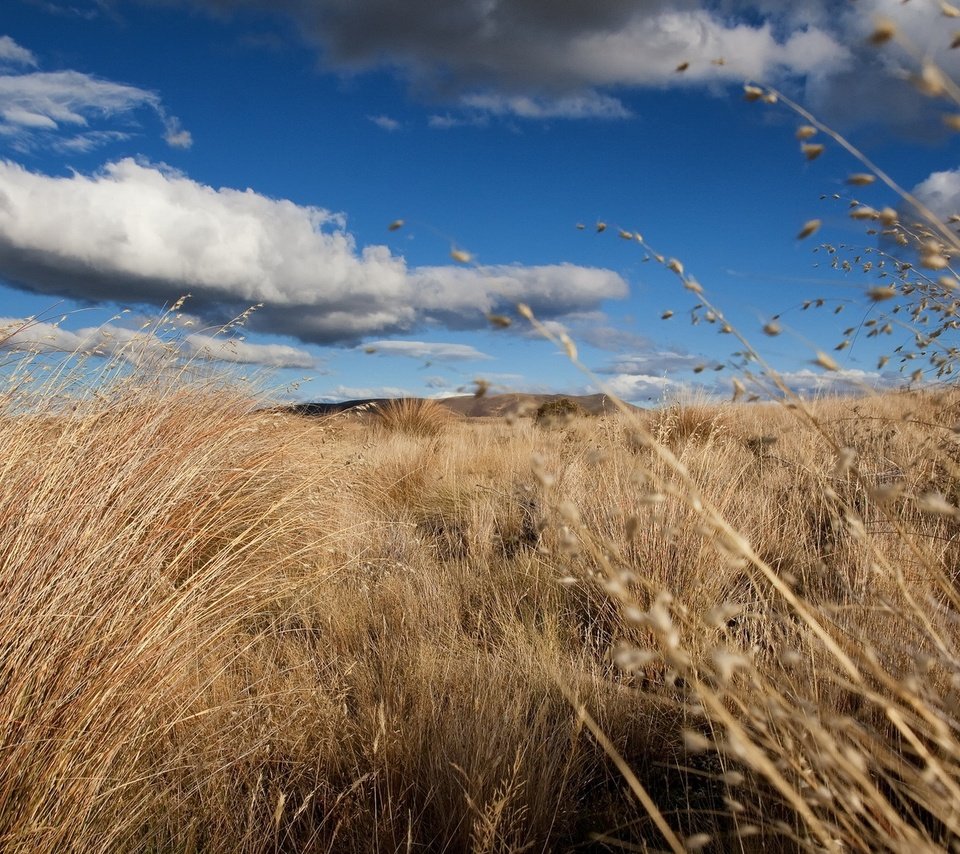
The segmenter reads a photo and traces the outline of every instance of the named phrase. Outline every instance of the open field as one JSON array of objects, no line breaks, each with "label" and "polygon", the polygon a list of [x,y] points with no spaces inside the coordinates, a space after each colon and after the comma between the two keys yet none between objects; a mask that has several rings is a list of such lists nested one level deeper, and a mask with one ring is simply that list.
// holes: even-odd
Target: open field
[{"label": "open field", "polygon": [[679,405],[632,420],[618,414],[539,426],[531,421],[462,420],[430,409],[428,431],[401,417],[372,424],[257,412],[249,399],[222,388],[127,384],[70,412],[10,412],[0,423],[1,649],[0,847],[5,851],[510,851],[699,848],[706,850],[939,850],[960,838],[957,622],[957,442],[960,396],[951,390],[812,404],[813,423],[783,405]]}]

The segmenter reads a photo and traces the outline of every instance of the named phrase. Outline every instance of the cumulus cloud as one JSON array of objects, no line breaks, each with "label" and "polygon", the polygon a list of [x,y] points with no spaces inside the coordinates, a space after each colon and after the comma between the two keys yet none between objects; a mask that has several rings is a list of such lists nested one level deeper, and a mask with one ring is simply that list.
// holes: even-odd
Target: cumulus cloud
[{"label": "cumulus cloud", "polygon": [[[627,109],[615,96],[630,88],[739,83],[749,77],[789,87],[795,84],[806,87],[804,100],[822,116],[848,125],[862,121],[893,124],[906,131],[931,126],[915,119],[937,107],[934,102],[919,97],[905,80],[915,63],[893,44],[879,50],[865,42],[877,16],[890,17],[922,52],[939,62],[955,80],[960,72],[960,51],[949,50],[953,30],[946,26],[937,4],[904,3],[900,0],[864,0],[843,4],[830,0],[711,0],[710,4],[688,0],[606,0],[600,3],[561,0],[406,0],[200,0],[215,14],[254,7],[290,16],[307,40],[316,44],[327,67],[348,73],[384,67],[405,77],[417,92],[452,103],[463,100],[464,110],[432,116],[431,126],[440,128],[472,123],[478,115],[596,118],[598,109],[606,115]],[[164,0],[195,8],[198,0]]]},{"label": "cumulus cloud", "polygon": [[612,393],[623,400],[632,403],[650,403],[681,392],[686,387],[682,383],[660,376],[637,374],[618,374],[604,379],[602,386],[595,390]]},{"label": "cumulus cloud", "polygon": [[109,164],[96,174],[54,177],[32,172],[17,164],[0,161],[0,278],[25,290],[83,300],[163,305],[189,292],[191,310],[213,323],[258,303],[264,306],[251,317],[251,328],[284,334],[315,343],[354,343],[367,336],[407,332],[429,321],[458,329],[484,326],[486,316],[523,300],[545,319],[594,309],[604,300],[626,297],[628,288],[621,276],[609,270],[571,265],[458,267],[446,266],[411,268],[385,246],[358,247],[339,216],[323,209],[269,198],[251,190],[213,189],[167,168],[127,159]]},{"label": "cumulus cloud", "polygon": [[382,340],[369,342],[366,349],[392,356],[403,356],[419,360],[438,361],[460,361],[483,360],[491,359],[491,356],[469,345],[439,342],[430,342],[399,340]]},{"label": "cumulus cloud", "polygon": [[237,338],[194,333],[174,342],[146,331],[110,324],[68,331],[59,324],[20,318],[0,317],[0,350],[23,352],[56,353],[102,356],[117,356],[135,362],[145,355],[154,354],[174,346],[184,356],[206,360],[282,368],[314,368],[318,360],[308,352],[288,345],[248,343]]},{"label": "cumulus cloud", "polygon": [[779,373],[780,378],[788,387],[801,396],[809,397],[834,394],[859,394],[875,389],[896,387],[904,383],[903,377],[894,374],[856,369],[846,369],[829,372],[818,371],[811,368],[804,368],[799,370]]},{"label": "cumulus cloud", "polygon": [[[328,66],[350,72],[385,66],[400,71],[419,89],[453,99],[463,97],[467,106],[499,113],[532,117],[621,117],[627,111],[617,99],[595,91],[605,87],[656,86],[720,80],[741,82],[746,76],[777,80],[787,76],[824,76],[845,66],[851,57],[836,33],[837,15],[797,15],[787,4],[751,3],[717,3],[708,8],[694,0],[607,0],[599,4],[575,0],[447,0],[409,0],[401,5],[391,0],[314,0],[205,0],[213,12],[257,6],[285,12],[296,21],[305,37],[318,45]],[[675,72],[680,61],[690,63],[682,76]]]},{"label": "cumulus cloud", "polygon": [[912,190],[912,194],[938,216],[945,221],[950,215],[960,213],[960,169],[934,172]]},{"label": "cumulus cloud", "polygon": [[[188,148],[193,140],[176,117],[168,115],[159,96],[154,92],[133,86],[101,79],[79,71],[26,71],[19,69],[0,72],[0,135],[21,152],[43,147],[78,150],[88,150],[111,140],[127,137],[124,131],[91,127],[93,123],[122,117],[128,122],[136,112],[146,109],[158,116],[164,126],[166,142],[173,147]],[[33,67],[38,63],[31,52],[5,36],[0,40],[0,70],[5,63]]]}]

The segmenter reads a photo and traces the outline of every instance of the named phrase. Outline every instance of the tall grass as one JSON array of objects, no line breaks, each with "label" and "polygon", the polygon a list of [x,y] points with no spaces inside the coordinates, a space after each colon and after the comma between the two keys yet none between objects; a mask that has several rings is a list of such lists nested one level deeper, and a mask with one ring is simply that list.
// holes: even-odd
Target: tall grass
[{"label": "tall grass", "polygon": [[[941,463],[955,453],[960,398],[955,392],[892,394],[875,399],[826,401],[812,406],[818,428],[797,429],[793,413],[778,407],[696,405],[696,413],[584,419],[547,431],[531,423],[452,422],[440,436],[409,435],[346,419],[310,420],[258,411],[249,397],[204,383],[159,383],[132,375],[68,407],[31,392],[31,412],[16,406],[0,422],[0,552],[3,556],[0,847],[13,851],[536,850],[664,844],[662,832],[631,793],[615,762],[621,759],[677,838],[691,845],[800,847],[939,848],[955,834],[954,618],[955,517],[928,512],[913,496],[956,493],[954,473]],[[701,503],[731,521],[802,607],[789,603],[687,499],[693,484]],[[666,431],[686,484],[637,431]],[[842,467],[820,427],[858,452],[857,476]],[[724,425],[677,432],[673,423]],[[813,619],[845,658],[823,642]]]},{"label": "tall grass", "polygon": [[[960,533],[960,392],[951,386],[811,401],[797,397],[679,263],[651,251],[699,301],[698,315],[737,338],[747,367],[733,384],[735,402],[682,401],[660,411],[575,418],[543,430],[531,421],[453,421],[433,403],[403,401],[383,406],[374,420],[308,419],[261,409],[256,399],[170,356],[105,363],[8,362],[0,419],[0,845],[4,851],[368,851],[727,850],[935,851],[960,848],[960,595],[957,588]],[[944,224],[904,225],[890,212],[855,210],[921,260],[866,297],[898,301],[934,376],[943,376],[956,354],[947,343],[957,309],[948,257],[960,248]],[[775,392],[776,402],[745,404],[753,389]],[[751,100],[783,101],[762,87],[748,87]],[[832,356],[815,353],[820,368],[835,370]],[[556,339],[576,362],[573,342]]]}]

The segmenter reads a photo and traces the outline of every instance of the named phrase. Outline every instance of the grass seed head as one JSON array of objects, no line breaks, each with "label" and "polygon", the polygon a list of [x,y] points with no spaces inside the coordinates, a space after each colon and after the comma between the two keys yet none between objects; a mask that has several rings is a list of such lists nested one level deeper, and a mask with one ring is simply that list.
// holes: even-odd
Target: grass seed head
[{"label": "grass seed head", "polygon": [[839,371],[839,366],[834,359],[822,351],[818,351],[816,357],[813,361],[814,364],[828,371]]},{"label": "grass seed head", "polygon": [[873,30],[868,40],[870,44],[879,46],[888,42],[896,36],[897,32],[897,28],[892,20],[885,18],[879,18],[876,22]]},{"label": "grass seed head", "polygon": [[806,238],[813,235],[820,229],[822,222],[820,219],[811,219],[804,224],[797,236],[798,240]]}]

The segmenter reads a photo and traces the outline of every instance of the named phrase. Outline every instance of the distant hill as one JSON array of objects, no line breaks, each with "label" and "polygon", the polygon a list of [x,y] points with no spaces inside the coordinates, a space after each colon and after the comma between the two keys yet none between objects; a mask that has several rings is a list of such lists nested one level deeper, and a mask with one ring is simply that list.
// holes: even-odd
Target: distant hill
[{"label": "distant hill", "polygon": [[[479,396],[469,395],[443,398],[436,401],[458,415],[466,417],[503,417],[511,413],[532,415],[540,405],[548,401],[566,397],[580,405],[588,414],[595,415],[616,412],[616,406],[611,398],[604,394],[584,395],[507,393]],[[370,398],[331,403],[320,402],[297,404],[288,408],[291,412],[310,416],[325,416],[358,409],[362,410],[387,402],[386,398]]]}]

